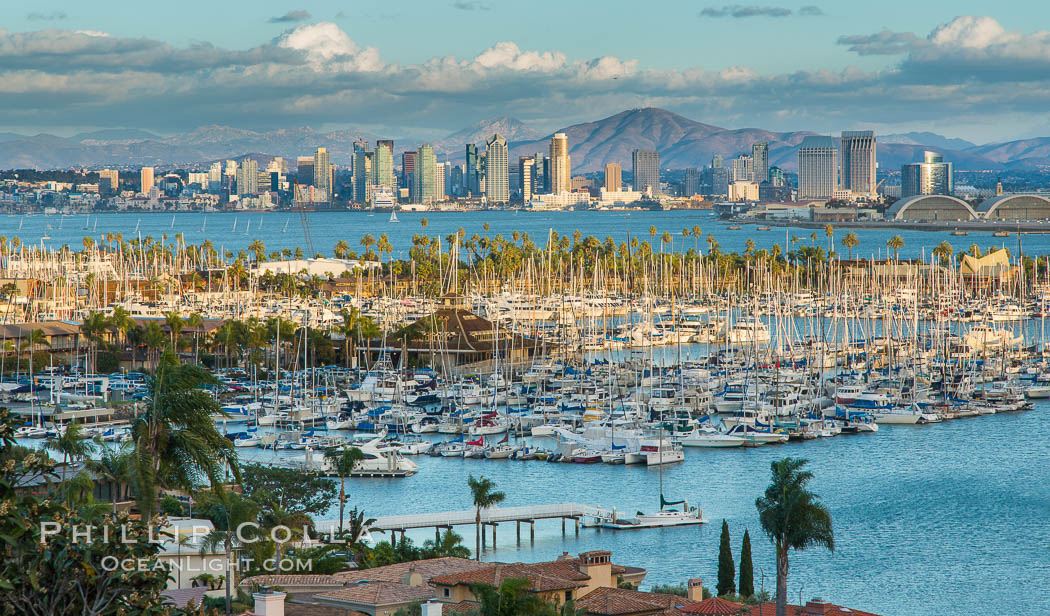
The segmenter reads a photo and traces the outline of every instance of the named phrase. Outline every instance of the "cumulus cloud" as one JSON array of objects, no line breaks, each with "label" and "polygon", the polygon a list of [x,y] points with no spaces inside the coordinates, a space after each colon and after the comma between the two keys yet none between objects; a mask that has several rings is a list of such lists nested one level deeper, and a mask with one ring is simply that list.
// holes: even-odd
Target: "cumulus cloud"
[{"label": "cumulus cloud", "polygon": [[485,3],[474,0],[459,0],[452,3],[452,7],[461,10],[471,11],[478,10],[486,11],[491,8]]},{"label": "cumulus cloud", "polygon": [[308,20],[313,16],[306,10],[299,9],[301,10],[291,10],[284,14],[284,15],[271,17],[268,21],[270,23],[293,23]]},{"label": "cumulus cloud", "polygon": [[40,12],[33,11],[27,14],[27,19],[31,21],[59,21],[67,18],[67,14],[62,11]]},{"label": "cumulus cloud", "polygon": [[1050,34],[1013,32],[984,17],[953,19],[923,35],[887,31],[841,37],[838,43],[861,55],[896,54],[885,69],[802,70],[770,75],[746,66],[665,69],[640,66],[636,60],[611,56],[577,58],[556,49],[527,49],[512,41],[497,42],[469,57],[437,56],[402,65],[383,60],[379,49],[360,44],[333,22],[300,24],[259,45],[243,50],[228,50],[205,43],[177,47],[159,40],[52,29],[29,32],[0,31],[0,105],[9,128],[22,124],[64,126],[136,125],[157,130],[182,130],[206,124],[233,124],[254,128],[340,123],[390,127],[393,133],[404,134],[403,126],[453,130],[483,117],[512,115],[554,126],[589,120],[633,106],[658,105],[715,124],[830,130],[863,119],[869,123],[975,117],[987,123],[990,108],[1001,115],[1043,117],[1050,84]]}]

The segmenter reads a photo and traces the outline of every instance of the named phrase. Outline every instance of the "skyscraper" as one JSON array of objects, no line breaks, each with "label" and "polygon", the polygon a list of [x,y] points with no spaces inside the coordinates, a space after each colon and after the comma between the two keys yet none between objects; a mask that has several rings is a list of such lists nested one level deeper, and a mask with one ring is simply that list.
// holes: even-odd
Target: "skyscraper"
[{"label": "skyscraper", "polygon": [[634,189],[654,197],[660,195],[659,152],[647,150],[634,150],[632,156],[634,184]]},{"label": "skyscraper", "polygon": [[569,153],[567,137],[564,133],[556,133],[550,143],[550,170],[549,187],[553,195],[571,191],[571,159]]},{"label": "skyscraper", "polygon": [[331,182],[332,174],[329,154],[325,148],[322,147],[317,149],[314,155],[313,182],[314,187],[323,192],[326,201],[330,201],[332,197],[332,187]]},{"label": "skyscraper", "polygon": [[806,136],[802,142],[798,154],[798,196],[803,199],[810,198],[831,198],[837,188],[837,151],[831,138],[823,136]]},{"label": "skyscraper", "polygon": [[751,180],[757,183],[768,181],[768,142],[760,142],[752,145],[752,176]]},{"label": "skyscraper", "polygon": [[464,190],[467,196],[477,196],[480,191],[478,159],[477,144],[466,144],[465,153]]},{"label": "skyscraper", "polygon": [[684,178],[683,192],[685,197],[691,197],[701,193],[700,183],[701,185],[699,169],[695,168],[686,168]]},{"label": "skyscraper", "polygon": [[448,171],[447,171],[450,163],[446,162],[436,163],[434,179],[435,177],[435,201],[439,201],[442,200],[446,193],[446,179]]},{"label": "skyscraper", "polygon": [[464,177],[462,167],[459,165],[454,165],[450,171],[448,189],[450,196],[463,196],[465,192],[464,185]]},{"label": "skyscraper", "polygon": [[952,195],[954,190],[953,179],[953,164],[949,162],[944,162],[941,154],[925,150],[923,162],[906,164],[901,167],[901,198],[919,195]]},{"label": "skyscraper", "polygon": [[370,196],[371,188],[374,183],[369,163],[369,144],[362,140],[354,143],[353,150],[353,171],[354,193],[353,202],[360,204],[367,204],[370,200]]},{"label": "skyscraper", "polygon": [[239,195],[259,194],[258,173],[258,162],[250,158],[246,158],[237,169],[236,177],[237,189],[236,194]]},{"label": "skyscraper", "polygon": [[374,175],[373,184],[385,186],[390,188],[394,187],[393,140],[378,140],[376,143],[376,148],[374,152],[373,177]]},{"label": "skyscraper", "polygon": [[486,176],[485,193],[488,201],[498,203],[506,203],[510,200],[509,183],[509,153],[506,139],[495,133],[486,143]]},{"label": "skyscraper", "polygon": [[754,161],[752,157],[748,155],[741,155],[732,160],[732,166],[731,181],[736,182],[748,182],[753,181],[754,175]]},{"label": "skyscraper", "polygon": [[608,163],[605,165],[604,178],[604,187],[606,192],[619,192],[622,187],[622,167],[617,163]]},{"label": "skyscraper", "polygon": [[414,169],[413,174],[413,185],[412,198],[415,203],[432,203],[436,201],[436,184],[435,175],[437,171],[436,158],[433,148],[429,143],[420,145],[412,161]]},{"label": "skyscraper", "polygon": [[723,157],[720,155],[715,155],[712,157],[711,168],[723,168]]},{"label": "skyscraper", "polygon": [[519,156],[519,170],[520,192],[523,203],[530,202],[535,191],[534,183],[535,179],[535,158],[528,156]]},{"label": "skyscraper", "polygon": [[141,193],[146,194],[154,185],[154,167],[142,167],[140,171],[140,187]]},{"label": "skyscraper", "polygon": [[297,166],[296,179],[298,184],[302,186],[308,186],[313,184],[314,178],[314,156],[299,156],[297,159]]},{"label": "skyscraper", "polygon": [[845,131],[841,133],[840,145],[841,189],[850,190],[854,195],[861,195],[874,196],[876,192],[876,138],[873,131]]}]

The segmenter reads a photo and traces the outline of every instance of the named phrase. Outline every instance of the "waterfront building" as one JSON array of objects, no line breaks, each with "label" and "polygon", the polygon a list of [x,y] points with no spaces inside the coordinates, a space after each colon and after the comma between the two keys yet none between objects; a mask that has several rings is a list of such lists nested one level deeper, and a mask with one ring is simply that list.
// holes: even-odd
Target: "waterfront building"
[{"label": "waterfront building", "polygon": [[632,204],[638,201],[642,198],[642,192],[631,190],[622,190],[610,191],[603,187],[600,189],[598,207],[602,208],[621,207]]},{"label": "waterfront building", "polygon": [[375,185],[380,185],[392,188],[395,186],[394,176],[393,149],[394,142],[391,140],[377,140],[373,156],[373,180]]},{"label": "waterfront building", "polygon": [[447,185],[449,196],[454,196],[456,197],[465,196],[463,168],[459,165],[452,165],[449,177],[449,182]]},{"label": "waterfront building", "polygon": [[741,155],[732,160],[731,182],[749,182],[753,180],[754,176],[754,169],[752,156],[747,155]]},{"label": "waterfront building", "polygon": [[301,186],[312,186],[314,179],[314,157],[310,156],[299,156],[297,159],[297,171],[296,175],[297,183]]},{"label": "waterfront building", "polygon": [[466,144],[464,180],[464,196],[476,196],[480,195],[479,165],[478,153],[476,144]]},{"label": "waterfront building", "polygon": [[519,156],[519,188],[522,201],[526,203],[531,200],[534,190],[534,179],[535,159],[529,156]]},{"label": "waterfront building", "polygon": [[731,201],[755,201],[759,200],[759,183],[748,181],[736,181],[729,184],[728,199]]},{"label": "waterfront building", "polygon": [[759,184],[769,180],[768,169],[769,169],[768,154],[768,142],[760,142],[752,145],[752,152],[751,156],[752,162],[752,171],[751,180]]},{"label": "waterfront building", "polygon": [[728,169],[721,166],[713,166],[704,169],[702,175],[702,193],[712,195],[728,195],[729,175]]},{"label": "waterfront building", "polygon": [[876,138],[873,131],[845,131],[841,133],[840,146],[841,188],[850,191],[853,196],[875,197],[876,192],[876,171],[877,167],[876,156]]},{"label": "waterfront building", "polygon": [[330,200],[332,195],[332,172],[329,154],[325,147],[320,147],[315,151],[314,158],[314,177],[313,186],[325,192]]},{"label": "waterfront building", "polygon": [[436,178],[437,168],[436,157],[432,146],[428,142],[420,145],[413,159],[413,190],[411,194],[412,203],[430,204],[436,202]]},{"label": "waterfront building", "polygon": [[250,158],[246,158],[239,167],[235,178],[237,187],[236,194],[239,196],[259,193],[259,189],[258,178],[259,174],[258,169],[258,162]]},{"label": "waterfront building", "polygon": [[359,204],[369,203],[369,192],[375,183],[370,162],[371,154],[369,151],[369,144],[362,140],[355,143],[353,147],[353,184],[354,188],[353,197],[353,201]]},{"label": "waterfront building", "polygon": [[582,176],[574,176],[571,180],[571,191],[576,192],[590,189],[592,183],[590,179]]},{"label": "waterfront building", "polygon": [[635,149],[632,154],[633,188],[652,197],[659,196],[660,192],[660,162],[659,153],[655,151]]},{"label": "waterfront building", "polygon": [[142,167],[140,170],[140,193],[144,194],[148,194],[150,189],[154,186],[154,167]]},{"label": "waterfront building", "polygon": [[509,181],[509,151],[506,139],[495,133],[486,144],[485,168],[486,172],[485,195],[489,202],[498,203],[505,203],[510,200]]},{"label": "waterfront building", "polygon": [[449,162],[438,162],[436,165],[434,179],[435,177],[435,201],[443,200],[443,198],[446,194],[446,181],[448,174]]},{"label": "waterfront building", "polygon": [[683,185],[683,196],[690,197],[696,195],[701,194],[701,176],[699,170],[694,167],[692,168],[686,168]]},{"label": "waterfront building", "polygon": [[923,162],[909,163],[901,166],[901,197],[905,198],[918,195],[950,195],[954,194],[953,177],[953,166],[951,162],[944,162],[941,154],[925,150]]},{"label": "waterfront building", "polygon": [[622,171],[621,166],[617,163],[606,163],[604,171],[604,190],[610,192],[617,192],[621,190],[622,184]]},{"label": "waterfront building", "polygon": [[549,150],[550,162],[549,191],[554,194],[571,191],[571,159],[569,152],[567,136],[563,133],[556,133],[551,140]]},{"label": "waterfront building", "polygon": [[808,136],[803,139],[798,152],[799,185],[798,194],[800,199],[815,198],[831,198],[838,187],[837,176],[838,171],[837,158],[837,151],[831,138],[826,136]]},{"label": "waterfront building", "polygon": [[112,169],[104,169],[99,172],[99,184],[100,192],[104,195],[112,195],[117,194],[119,186],[119,171]]}]

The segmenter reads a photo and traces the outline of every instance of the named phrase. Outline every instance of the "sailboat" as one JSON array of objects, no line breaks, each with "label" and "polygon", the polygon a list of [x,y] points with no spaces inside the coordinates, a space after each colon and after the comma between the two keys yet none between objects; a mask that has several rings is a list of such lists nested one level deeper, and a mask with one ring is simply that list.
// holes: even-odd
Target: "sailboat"
[{"label": "sailboat", "polygon": [[245,232],[246,237],[249,234],[250,230],[250,220],[249,220],[246,227]]},{"label": "sailboat", "polygon": [[83,230],[88,230],[90,221],[90,215],[87,215],[85,219],[85,224],[84,222]]},{"label": "sailboat", "polygon": [[92,228],[92,232],[95,232],[93,231],[97,230],[97,225],[98,219],[96,215],[96,217]]},{"label": "sailboat", "polygon": [[231,228],[231,233],[236,231],[237,223],[237,219],[235,216],[235,218],[232,229]]},{"label": "sailboat", "polygon": [[140,222],[141,224],[141,218],[137,219],[137,220],[135,229],[132,232],[133,235],[139,232]]},{"label": "sailboat", "polygon": [[19,232],[21,230],[24,223],[24,215],[20,220],[19,226],[18,228]]},{"label": "sailboat", "polygon": [[289,220],[286,220],[286,222],[282,230],[282,233],[286,233],[288,228]]},{"label": "sailboat", "polygon": [[51,238],[50,234],[50,230],[52,230],[52,226],[49,224],[47,224],[43,235],[40,240],[50,240]]},{"label": "sailboat", "polygon": [[389,220],[390,223],[398,223],[400,222],[396,214],[396,210],[392,210],[391,213]]},{"label": "sailboat", "polygon": [[202,226],[200,232],[203,233],[204,233],[206,229],[207,217],[205,214]]}]

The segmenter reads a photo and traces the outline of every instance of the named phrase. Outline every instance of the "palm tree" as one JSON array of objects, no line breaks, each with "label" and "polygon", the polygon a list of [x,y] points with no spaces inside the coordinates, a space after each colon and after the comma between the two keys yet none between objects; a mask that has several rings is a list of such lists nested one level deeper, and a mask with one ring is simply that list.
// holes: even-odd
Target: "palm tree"
[{"label": "palm tree", "polygon": [[859,245],[859,239],[855,232],[848,232],[843,238],[841,242],[843,246],[847,247],[849,260],[852,260],[852,249],[858,245]]},{"label": "palm tree", "polygon": [[169,329],[170,335],[171,346],[173,350],[177,350],[177,340],[185,324],[179,312],[174,310],[163,315],[164,317],[165,323]]},{"label": "palm tree", "polygon": [[127,332],[135,326],[135,323],[127,310],[119,306],[114,308],[113,314],[109,317],[108,322],[110,328],[115,333],[120,332],[126,341]]},{"label": "palm tree", "polygon": [[33,359],[35,347],[49,347],[52,345],[41,328],[29,330],[21,345],[20,351],[28,351],[28,360],[29,374],[31,389],[35,380],[33,376]]},{"label": "palm tree", "polygon": [[92,354],[92,365],[88,367],[88,371],[95,372],[97,363],[97,352],[98,346],[102,343],[104,333],[109,328],[108,320],[103,313],[92,311],[87,316],[81,326],[81,332],[85,338],[89,341]]},{"label": "palm tree", "polygon": [[942,264],[946,265],[951,256],[954,254],[954,250],[950,243],[947,240],[943,241],[934,248],[932,252],[933,256],[939,258]]},{"label": "palm tree", "polygon": [[169,487],[193,490],[206,478],[214,489],[223,484],[223,471],[228,468],[238,480],[240,473],[233,444],[218,432],[211,415],[222,413],[217,402],[202,386],[216,382],[213,377],[201,367],[178,364],[173,355],[166,353],[161,359],[155,374],[147,380],[147,410],[132,422],[131,431],[135,454],[133,474],[136,486],[136,497],[144,519],[148,519],[154,514],[158,487]]},{"label": "palm tree", "polygon": [[349,244],[344,240],[340,239],[335,245],[333,251],[334,256],[339,259],[345,259],[350,250]]},{"label": "palm tree", "polygon": [[336,473],[340,478],[339,509],[339,532],[342,533],[344,529],[344,514],[346,501],[345,482],[346,478],[352,474],[354,468],[358,462],[364,459],[364,455],[359,448],[344,446],[341,450],[333,448],[326,451],[324,457],[330,462]]},{"label": "palm tree", "polygon": [[506,494],[499,491],[494,491],[495,485],[493,481],[482,476],[476,479],[471,473],[468,479],[468,485],[471,491],[474,505],[476,510],[476,545],[475,560],[480,560],[481,546],[481,514],[482,510],[496,505],[504,501]]},{"label": "palm tree", "polygon": [[834,536],[830,513],[817,496],[807,489],[807,485],[813,477],[812,473],[802,470],[808,461],[804,459],[785,458],[771,463],[771,482],[764,495],[756,500],[760,523],[776,550],[777,575],[776,590],[776,616],[786,616],[787,585],[790,549],[803,550],[810,547],[821,546],[834,551]]},{"label": "palm tree", "polygon": [[894,254],[894,261],[898,261],[898,252],[900,248],[904,246],[904,242],[903,238],[899,235],[895,235],[887,241],[887,247],[892,249]]},{"label": "palm tree", "polygon": [[826,237],[828,238],[828,254],[830,254],[832,250],[834,234],[834,228],[830,223],[825,225],[824,229]]}]

